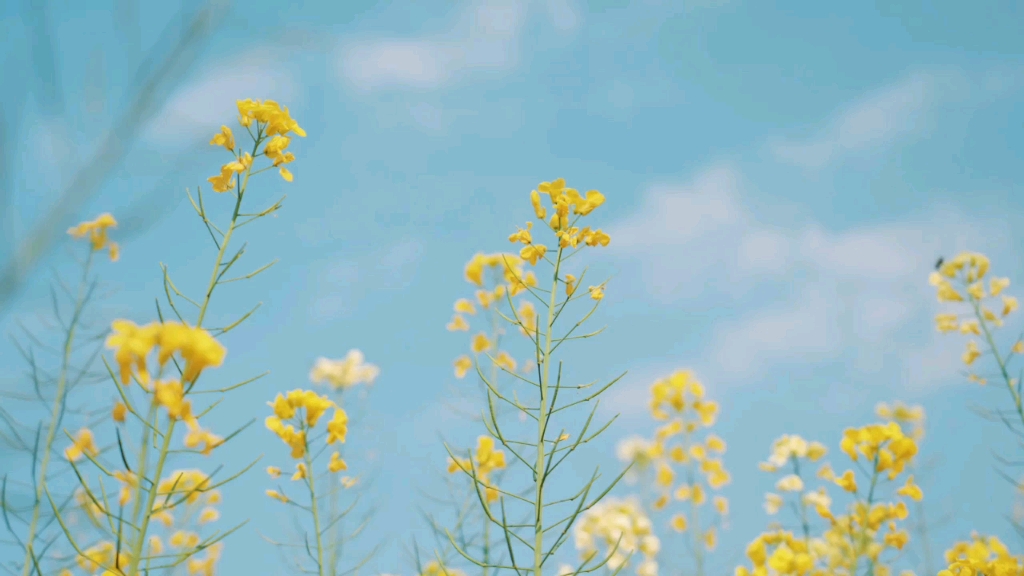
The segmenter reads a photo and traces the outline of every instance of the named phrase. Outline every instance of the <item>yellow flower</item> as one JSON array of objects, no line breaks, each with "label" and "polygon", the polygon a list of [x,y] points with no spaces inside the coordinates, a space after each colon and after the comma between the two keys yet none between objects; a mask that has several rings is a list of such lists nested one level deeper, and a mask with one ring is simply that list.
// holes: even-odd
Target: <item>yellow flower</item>
[{"label": "yellow flower", "polygon": [[774,515],[778,513],[784,502],[782,497],[773,493],[767,493],[765,496],[765,500],[764,507],[767,514]]},{"label": "yellow flower", "polygon": [[450,322],[446,325],[446,329],[450,331],[469,331],[469,325],[465,318],[458,314],[455,314]]},{"label": "yellow flower", "polygon": [[853,493],[857,492],[857,484],[852,470],[848,470],[843,473],[841,477],[835,479],[834,481],[838,486],[847,491]]},{"label": "yellow flower", "polygon": [[296,464],[296,471],[291,478],[292,481],[296,481],[301,480],[307,478],[308,474],[308,470],[304,462],[300,462]]},{"label": "yellow flower", "polygon": [[466,265],[464,273],[466,280],[478,286],[483,286],[483,273],[485,262],[484,263],[485,256],[481,253],[477,253]]},{"label": "yellow flower", "polygon": [[94,436],[91,430],[87,428],[83,428],[78,431],[75,437],[72,445],[65,449],[65,455],[68,460],[73,462],[78,460],[84,455],[94,456],[98,455],[99,451],[95,444]]},{"label": "yellow flower", "polygon": [[476,311],[475,307],[472,302],[467,299],[463,298],[456,301],[454,305],[454,310],[456,313],[474,315]]},{"label": "yellow flower", "polygon": [[919,486],[915,484],[913,475],[909,475],[907,479],[905,485],[897,490],[897,494],[908,497],[916,501],[921,501],[923,498],[923,492]]},{"label": "yellow flower", "polygon": [[686,517],[682,514],[677,514],[672,517],[671,522],[671,526],[675,531],[680,532],[684,532],[687,528],[687,522]]},{"label": "yellow flower", "polygon": [[336,442],[345,443],[347,434],[348,416],[344,409],[337,407],[331,420],[327,426],[328,433],[327,442],[329,444]]},{"label": "yellow flower", "polygon": [[347,463],[341,458],[339,452],[333,452],[330,459],[328,466],[329,471],[333,473],[348,469]]},{"label": "yellow flower", "polygon": [[536,265],[537,261],[545,255],[547,250],[546,246],[539,244],[531,244],[523,247],[520,251],[520,257],[532,265]]},{"label": "yellow flower", "polygon": [[101,250],[105,247],[109,247],[111,261],[117,261],[119,257],[119,248],[117,244],[109,241],[107,229],[117,227],[117,222],[111,214],[107,213],[103,213],[94,220],[83,222],[74,227],[68,229],[67,233],[78,240],[88,234],[92,250],[97,251]]},{"label": "yellow flower", "polygon": [[502,351],[495,357],[494,361],[498,366],[509,372],[515,372],[517,365],[516,361],[511,355],[504,351]]},{"label": "yellow flower", "polygon": [[566,295],[571,297],[574,292],[576,288],[575,284],[577,279],[574,275],[570,274],[566,274],[565,279],[566,291]]},{"label": "yellow flower", "polygon": [[588,289],[590,296],[593,300],[598,301],[602,300],[604,296],[604,288],[601,286],[590,286]]},{"label": "yellow flower", "polygon": [[275,490],[266,490],[265,493],[266,495],[283,503],[288,503],[289,499],[283,494]]},{"label": "yellow flower", "polygon": [[726,451],[726,445],[725,441],[716,435],[712,434],[709,434],[705,441],[707,449],[715,452],[722,453]]},{"label": "yellow flower", "polygon": [[717,538],[715,530],[711,527],[704,535],[704,542],[707,550],[712,551],[715,549],[717,542]]},{"label": "yellow flower", "polygon": [[226,164],[225,166],[223,166],[219,175],[207,178],[210,183],[214,191],[214,192],[221,193],[226,192],[235,186],[234,173]]},{"label": "yellow flower", "polygon": [[575,213],[581,215],[585,216],[591,213],[595,209],[603,204],[606,198],[601,193],[596,190],[591,190],[586,193],[585,200],[576,204]]},{"label": "yellow flower", "polygon": [[989,290],[992,296],[997,296],[1003,291],[1010,286],[1010,280],[1007,278],[998,278],[994,277],[990,279],[990,288]]},{"label": "yellow flower", "polygon": [[530,231],[532,228],[532,222],[527,222],[526,229],[518,229],[517,232],[509,236],[509,241],[513,243],[521,243],[525,245],[528,245],[532,243],[532,236]]},{"label": "yellow flower", "polygon": [[960,323],[959,330],[961,334],[968,334],[981,335],[980,327],[977,320],[970,320]]},{"label": "yellow flower", "polygon": [[484,352],[490,349],[492,345],[486,334],[480,332],[472,340],[471,350],[477,354]]},{"label": "yellow flower", "polygon": [[281,468],[274,466],[268,466],[266,471],[271,478],[276,479],[280,477],[282,473]]},{"label": "yellow flower", "polygon": [[981,354],[976,342],[970,341],[967,345],[967,349],[962,357],[962,361],[967,365],[971,365]]},{"label": "yellow flower", "polygon": [[227,150],[234,153],[235,147],[235,142],[232,131],[229,127],[222,125],[220,133],[216,134],[210,142],[210,145],[222,146]]},{"label": "yellow flower", "polygon": [[659,465],[656,475],[655,483],[659,486],[667,488],[671,485],[675,477],[675,473],[671,467],[665,463]]},{"label": "yellow flower", "polygon": [[114,357],[120,368],[121,383],[125,385],[129,384],[132,367],[136,368],[139,381],[144,385],[149,383],[149,374],[146,367],[146,358],[158,341],[160,327],[156,324],[151,324],[141,327],[128,320],[114,320],[111,325],[112,333],[106,340],[105,345],[108,349],[115,349]]},{"label": "yellow flower", "polygon": [[720,515],[727,515],[729,510],[728,501],[725,497],[719,496],[715,496],[713,499],[713,503],[716,510]]},{"label": "yellow flower", "polygon": [[366,362],[363,353],[356,348],[348,351],[343,359],[334,360],[322,357],[318,358],[309,376],[311,381],[318,384],[326,382],[334,389],[348,389],[361,383],[371,385],[380,373],[380,369],[375,365]]},{"label": "yellow flower", "polygon": [[1011,313],[1015,311],[1019,308],[1019,303],[1017,298],[1012,296],[1003,296],[1002,300],[1003,304],[1002,316],[1007,316]]},{"label": "yellow flower", "polygon": [[184,443],[186,447],[192,449],[197,448],[200,444],[204,445],[200,452],[203,456],[209,456],[213,449],[223,444],[224,439],[208,431],[201,428],[196,420],[190,420],[188,423],[189,430],[184,439]]},{"label": "yellow flower", "polygon": [[804,484],[801,478],[793,473],[780,479],[776,484],[776,489],[785,492],[799,492],[803,490]]},{"label": "yellow flower", "polygon": [[463,379],[469,370],[473,365],[473,361],[467,356],[463,355],[456,359],[454,363],[455,373],[456,378]]},{"label": "yellow flower", "polygon": [[601,246],[608,246],[610,242],[610,236],[599,229],[592,231],[587,231],[584,235],[584,241],[587,245],[592,247]]},{"label": "yellow flower", "polygon": [[219,512],[215,508],[209,507],[205,507],[201,512],[198,521],[200,524],[204,524],[208,523],[213,522],[219,519]]},{"label": "yellow flower", "polygon": [[117,402],[114,406],[112,410],[112,418],[115,422],[119,423],[123,423],[125,420],[127,412],[127,406],[121,402]]},{"label": "yellow flower", "polygon": [[530,199],[536,215],[538,219],[544,220],[547,214],[546,209],[541,203],[541,201],[538,192],[535,190],[531,192]]},{"label": "yellow flower", "polygon": [[166,381],[156,381],[155,386],[154,403],[167,409],[168,417],[174,420],[183,420],[190,421],[194,418],[190,401],[185,399],[185,390],[180,380],[168,380]]}]

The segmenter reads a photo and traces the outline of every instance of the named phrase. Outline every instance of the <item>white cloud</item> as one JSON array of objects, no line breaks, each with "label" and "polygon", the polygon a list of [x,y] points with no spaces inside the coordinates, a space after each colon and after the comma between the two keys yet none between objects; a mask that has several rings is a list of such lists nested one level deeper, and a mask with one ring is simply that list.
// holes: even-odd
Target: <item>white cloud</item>
[{"label": "white cloud", "polygon": [[773,145],[772,150],[777,159],[783,162],[809,168],[818,168],[835,161],[843,155],[884,146],[923,127],[925,115],[936,96],[936,91],[941,79],[933,75],[920,73],[910,76],[895,84],[868,95],[837,113],[824,130],[816,136],[802,141],[781,142]]},{"label": "white cloud", "polygon": [[[723,384],[747,382],[781,364],[813,364],[843,359],[852,369],[870,371],[898,364],[918,388],[956,377],[952,371],[926,370],[914,365],[938,349],[929,316],[935,311],[934,293],[925,280],[936,256],[970,248],[987,250],[986,240],[1005,224],[971,220],[952,210],[936,208],[909,221],[835,231],[812,222],[786,229],[759,221],[741,201],[741,174],[727,166],[715,166],[696,176],[690,183],[676,188],[653,186],[639,210],[610,229],[616,254],[625,266],[640,266],[645,291],[670,306],[685,302],[704,309],[709,299],[719,301],[726,293],[730,314],[713,325],[705,350],[697,352],[706,371]],[[894,356],[893,342],[906,342],[913,353]]]},{"label": "white cloud", "polygon": [[209,136],[222,124],[230,124],[230,120],[237,115],[236,101],[246,95],[252,95],[261,99],[272,99],[294,107],[300,94],[296,80],[282,59],[269,49],[249,50],[243,55],[218,62],[208,67],[194,80],[186,84],[171,96],[161,110],[151,122],[144,135],[146,139],[161,144],[190,144],[198,138]]},{"label": "white cloud", "polygon": [[[484,0],[471,3],[462,10],[451,29],[438,35],[409,38],[372,38],[341,45],[337,71],[355,88],[365,91],[399,87],[423,89],[434,89],[468,72],[476,70],[503,71],[514,67],[519,63],[521,35],[529,10],[535,3],[512,0]],[[541,8],[555,28],[564,31],[574,29],[578,24],[578,14],[570,0],[548,0]]]}]

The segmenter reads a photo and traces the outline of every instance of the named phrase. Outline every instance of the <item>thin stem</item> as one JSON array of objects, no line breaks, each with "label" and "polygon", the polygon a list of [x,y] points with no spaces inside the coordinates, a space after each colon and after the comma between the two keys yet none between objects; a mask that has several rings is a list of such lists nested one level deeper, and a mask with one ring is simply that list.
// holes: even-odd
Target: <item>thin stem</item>
[{"label": "thin stem", "polygon": [[[152,509],[158,492],[157,485],[162,474],[168,454],[170,443],[177,421],[170,417],[154,472],[154,481],[148,493],[146,506],[143,510],[143,515],[137,537],[132,547],[128,574],[138,574],[147,533],[152,514]],[[214,291],[217,285],[222,262],[238,219],[248,180],[251,170],[251,165],[246,171],[245,178],[240,184],[230,224],[221,242],[207,289],[199,313],[196,323],[196,329],[201,327]],[[260,143],[260,139],[256,139],[254,146],[254,154]]]},{"label": "thin stem", "polygon": [[321,533],[319,511],[319,505],[315,488],[315,476],[312,458],[308,444],[308,433],[307,436],[307,444],[304,457],[304,461],[306,466],[307,485],[309,490],[311,502],[310,504],[313,520],[316,539],[318,571],[318,576],[325,576],[323,556],[324,556],[323,538]]},{"label": "thin stem", "polygon": [[533,572],[534,576],[541,576],[541,565],[543,561],[543,491],[546,473],[545,458],[545,436],[549,410],[548,401],[548,391],[550,384],[550,360],[549,356],[552,345],[554,317],[558,287],[559,270],[563,249],[559,248],[554,264],[554,270],[548,305],[548,319],[546,324],[544,349],[542,358],[543,366],[542,375],[540,379],[540,397],[538,421],[538,433],[536,471],[535,528],[534,549],[534,561]]},{"label": "thin stem", "polygon": [[1006,362],[1000,353],[988,324],[983,315],[980,308],[980,300],[971,297],[971,301],[974,312],[984,333],[986,341],[995,359],[1001,374],[1013,399],[1016,410],[1021,420],[1024,425],[1024,405],[1021,397],[1013,387],[1013,380],[1009,374]]},{"label": "thin stem", "polygon": [[[799,508],[800,512],[802,529],[806,543],[810,544],[810,529],[807,517],[807,508],[801,493],[798,497]],[[795,475],[802,480],[798,458],[794,453],[791,458]]]},{"label": "thin stem", "polygon": [[22,575],[27,576],[31,573],[31,567],[36,565],[34,545],[40,517],[43,487],[46,481],[53,445],[62,416],[65,399],[67,394],[68,372],[75,333],[85,302],[86,285],[93,260],[94,252],[90,247],[84,267],[76,298],[74,311],[70,321],[63,349],[61,368],[57,384],[57,388],[46,437],[43,447],[43,455],[40,465],[39,474],[35,487],[35,496],[32,516],[26,540],[25,555]]}]

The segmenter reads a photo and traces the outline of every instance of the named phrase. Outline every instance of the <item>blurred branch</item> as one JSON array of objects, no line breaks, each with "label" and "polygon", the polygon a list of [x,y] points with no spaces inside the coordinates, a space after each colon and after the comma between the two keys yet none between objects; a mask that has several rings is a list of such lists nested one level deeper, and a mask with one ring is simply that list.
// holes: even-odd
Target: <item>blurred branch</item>
[{"label": "blurred branch", "polygon": [[[8,262],[0,268],[0,312],[5,311],[9,302],[36,264],[52,247],[57,238],[62,235],[61,227],[82,208],[123,160],[147,123],[161,107],[177,83],[185,76],[228,8],[228,0],[209,0],[187,20],[179,36],[173,39],[174,26],[168,26],[157,45],[145,56],[136,73],[138,87],[104,136],[94,154],[75,172],[48,211],[44,214],[20,243],[8,242],[13,248]],[[46,86],[35,94],[43,110],[63,114],[64,97],[59,85],[52,37],[45,7],[41,2],[29,2],[32,40],[32,61]],[[8,236],[12,235],[13,211],[10,204],[14,179],[7,159],[15,142],[19,141],[17,130],[6,123],[0,125],[0,151],[5,159],[0,166],[0,209],[5,210],[4,221]],[[169,41],[171,46],[164,54],[160,55],[160,47]],[[21,100],[16,100],[13,107],[20,117]]]}]

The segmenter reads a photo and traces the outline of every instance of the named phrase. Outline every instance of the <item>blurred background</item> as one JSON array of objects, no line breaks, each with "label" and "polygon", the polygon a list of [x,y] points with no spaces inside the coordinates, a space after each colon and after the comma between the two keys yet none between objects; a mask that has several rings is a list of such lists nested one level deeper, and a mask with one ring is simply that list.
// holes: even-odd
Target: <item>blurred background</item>
[{"label": "blurred background", "polygon": [[[741,0],[501,0],[470,2],[116,2],[9,2],[0,7],[3,82],[0,123],[0,330],[45,330],[53,276],[76,273],[67,227],[109,210],[121,223],[111,237],[122,244],[121,261],[99,266],[107,293],[97,317],[153,321],[165,263],[179,288],[194,295],[206,285],[215,251],[186,197],[219,170],[225,155],[207,144],[221,124],[235,125],[237,98],[274,99],[287,106],[309,137],[294,139],[293,184],[269,174],[252,183],[254,208],[288,194],[279,215],[241,231],[249,270],[278,258],[280,263],[250,282],[230,285],[212,301],[215,320],[236,318],[258,302],[264,305],[241,329],[226,336],[227,361],[211,375],[226,385],[270,370],[270,375],[231,397],[208,423],[223,434],[255,418],[258,422],[200,466],[237,470],[264,453],[264,460],[224,492],[222,527],[252,519],[228,540],[219,570],[225,574],[284,574],[279,552],[260,537],[284,538],[290,515],[265,495],[264,465],[286,463],[284,447],[261,426],[276,392],[304,386],[316,357],[340,358],[356,347],[382,372],[350,410],[359,413],[347,446],[351,471],[371,476],[362,496],[376,505],[371,525],[348,549],[355,560],[379,543],[383,548],[359,573],[412,574],[406,551],[414,537],[430,546],[429,530],[416,512],[424,493],[442,492],[447,454],[439,437],[468,448],[483,428],[447,410],[456,389],[474,384],[453,379],[451,361],[468,350],[468,335],[444,331],[455,299],[473,294],[462,268],[475,251],[513,250],[506,237],[533,215],[527,195],[539,182],[564,176],[572,187],[601,190],[609,200],[589,220],[610,232],[612,246],[589,255],[593,274],[612,278],[595,321],[607,333],[567,350],[566,362],[581,381],[627,373],[598,413],[618,421],[566,471],[558,486],[579,486],[596,464],[617,471],[613,444],[629,434],[652,434],[648,385],[678,368],[691,367],[723,408],[716,430],[729,444],[731,523],[709,561],[709,574],[731,574],[747,543],[769,523],[760,503],[775,478],[756,470],[776,436],[792,432],[837,448],[842,428],[871,422],[876,402],[897,400],[924,405],[929,416],[920,477],[937,555],[975,528],[1019,545],[1007,520],[1015,489],[994,473],[994,454],[1013,455],[1012,435],[1000,424],[983,421],[967,407],[1006,404],[1005,390],[968,384],[961,373],[962,338],[936,334],[932,317],[940,308],[926,279],[937,258],[970,248],[990,255],[994,273],[1022,283],[1024,116],[1024,14],[1016,2],[792,2],[783,8]],[[31,386],[24,357],[7,340],[0,347],[0,388],[13,393]],[[22,470],[28,460],[0,452],[0,473]],[[213,210],[227,211],[226,198],[209,196]],[[92,388],[102,400],[116,393],[100,384]]]}]

